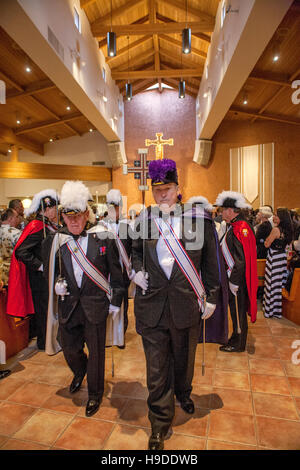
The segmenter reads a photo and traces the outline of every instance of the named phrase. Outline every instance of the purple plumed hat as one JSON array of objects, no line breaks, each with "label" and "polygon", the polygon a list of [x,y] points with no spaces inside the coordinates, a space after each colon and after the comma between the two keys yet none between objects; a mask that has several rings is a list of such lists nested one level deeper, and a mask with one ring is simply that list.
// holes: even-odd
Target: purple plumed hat
[{"label": "purple plumed hat", "polygon": [[154,160],[149,163],[149,175],[152,181],[151,183],[153,187],[154,186],[172,183],[178,184],[178,177],[177,173],[176,164],[174,160],[168,159],[163,159],[161,160]]}]

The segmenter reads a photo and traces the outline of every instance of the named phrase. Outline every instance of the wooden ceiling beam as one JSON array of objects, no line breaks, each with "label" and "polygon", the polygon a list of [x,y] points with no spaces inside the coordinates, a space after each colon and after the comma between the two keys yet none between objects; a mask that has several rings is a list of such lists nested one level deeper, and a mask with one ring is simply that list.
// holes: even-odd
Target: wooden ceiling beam
[{"label": "wooden ceiling beam", "polygon": [[[131,11],[130,10],[134,9],[140,4],[145,2],[145,0],[130,0],[126,1],[124,5],[123,5],[118,8],[112,10],[112,14],[113,26],[114,28],[114,24],[117,18],[121,17],[124,13],[128,13]],[[103,16],[98,18],[94,21],[91,24],[91,29],[96,28],[99,26],[101,26],[107,22],[109,23],[109,31],[110,29],[111,12],[110,11],[105,15]]]},{"label": "wooden ceiling beam", "polygon": [[174,69],[172,70],[163,70],[157,71],[153,70],[147,71],[142,71],[112,72],[112,80],[123,79],[144,79],[172,77],[201,77],[203,72],[199,69]]},{"label": "wooden ceiling beam", "polygon": [[[187,94],[195,98],[197,97],[197,91],[193,90],[186,82],[185,89],[186,94]],[[170,86],[174,88],[178,88],[179,84],[179,80],[177,83],[176,80],[169,81],[172,79],[167,79],[169,80],[164,80],[164,82],[165,84]]]},{"label": "wooden ceiling beam", "polygon": [[[160,39],[164,40],[169,43],[176,46],[181,49],[182,49],[182,45],[181,41],[175,39],[169,36],[162,34],[161,36],[160,34]],[[205,58],[206,60],[207,55],[205,52],[200,50],[193,47],[191,50],[191,54],[194,54],[202,58]]]},{"label": "wooden ceiling beam", "polygon": [[76,119],[83,117],[81,113],[76,112],[72,114],[61,117],[59,120],[55,119],[56,120],[49,120],[19,128],[15,131],[15,135],[25,134],[26,133],[38,130],[44,128],[51,127],[57,125],[64,124]]},{"label": "wooden ceiling beam", "polygon": [[[37,142],[31,140],[24,136],[17,136],[12,129],[4,125],[0,124],[0,143],[6,143],[10,145],[16,145],[22,148],[24,148],[40,155],[44,155],[44,146]],[[2,177],[2,172],[1,175]]]},{"label": "wooden ceiling beam", "polygon": [[96,2],[96,0],[80,0],[80,6],[82,9],[86,8],[90,5]]},{"label": "wooden ceiling beam", "polygon": [[22,97],[25,96],[36,94],[56,88],[56,86],[51,80],[47,79],[30,84],[28,87],[22,89],[24,90],[22,92],[21,90],[17,91],[9,90],[6,96],[6,100],[9,100]]},{"label": "wooden ceiling beam", "polygon": [[[191,33],[192,35],[193,36],[198,38],[209,43],[210,44],[211,42],[211,37],[203,33]],[[158,13],[157,12],[156,16],[158,20],[163,22],[166,23],[175,22],[175,21],[168,17],[166,17]]]},{"label": "wooden ceiling beam", "polygon": [[255,117],[259,119],[268,120],[285,123],[288,124],[296,125],[300,126],[300,120],[292,120],[285,117],[285,116],[265,114],[258,114],[258,112],[252,112],[239,109],[241,108],[235,107],[230,107],[229,112],[239,113],[239,114],[251,117]]},{"label": "wooden ceiling beam", "polygon": [[[211,32],[214,30],[215,18],[204,11],[195,8],[189,5],[188,6],[188,16],[190,17],[191,15],[195,18],[199,20],[202,19],[213,24],[213,28],[212,28]],[[186,1],[182,2],[181,0],[160,0],[160,2],[164,3],[176,9],[182,11],[185,15],[186,11]]]},{"label": "wooden ceiling beam", "polygon": [[[150,57],[154,56],[155,52],[152,48],[151,50],[148,51],[140,54],[136,56],[132,59],[130,61],[130,67],[131,69],[138,65],[140,62],[145,60],[149,58]],[[128,70],[128,64],[125,64],[121,67],[111,67],[111,71],[123,71]]]},{"label": "wooden ceiling beam", "polygon": [[[147,15],[145,16],[140,18],[132,23],[130,24],[143,24],[149,21],[149,15]],[[106,37],[98,43],[99,48],[106,47],[107,43],[107,37]],[[119,35],[119,37],[121,36],[123,35]]]},{"label": "wooden ceiling beam", "polygon": [[106,57],[106,63],[108,63],[110,65],[113,61],[118,59],[123,55],[128,54],[128,48],[130,52],[137,48],[142,44],[148,40],[153,38],[152,37],[151,35],[147,35],[129,44],[129,49],[127,45],[119,50],[117,56],[113,57]]},{"label": "wooden ceiling beam", "polygon": [[[196,33],[205,32],[213,32],[213,26],[212,22],[202,21],[194,22],[172,23],[138,24],[134,25],[130,24],[126,25],[113,25],[113,31],[118,35],[131,35],[164,34],[172,34],[181,33],[184,28],[191,28],[192,32]],[[95,26],[91,26],[91,30],[94,37],[100,37],[107,34],[111,29],[110,25],[99,25]]]},{"label": "wooden ceiling beam", "polygon": [[196,63],[191,61],[184,57],[180,57],[173,55],[171,55],[171,53],[163,49],[160,49],[160,55],[168,60],[171,60],[181,65],[188,67],[197,68],[199,65]]}]

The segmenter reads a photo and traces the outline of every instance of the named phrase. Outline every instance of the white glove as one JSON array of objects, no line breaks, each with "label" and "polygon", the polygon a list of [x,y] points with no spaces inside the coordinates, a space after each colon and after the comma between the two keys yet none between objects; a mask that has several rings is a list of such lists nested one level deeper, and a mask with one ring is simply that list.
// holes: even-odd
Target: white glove
[{"label": "white glove", "polygon": [[142,271],[138,271],[140,272],[136,273],[133,279],[133,283],[134,281],[136,285],[137,285],[142,289],[146,291],[148,287],[148,281],[145,276],[143,272]]},{"label": "white glove", "polygon": [[133,268],[129,277],[130,280],[132,281],[134,278],[136,274],[136,273]]},{"label": "white glove", "polygon": [[60,280],[56,282],[55,287],[55,291],[56,295],[61,296],[69,295],[69,293],[67,290],[67,284],[66,280]]},{"label": "white glove", "polygon": [[115,306],[111,304],[109,306],[109,313],[112,317],[112,318],[114,321],[117,316],[120,310],[120,307]]},{"label": "white glove", "polygon": [[206,320],[212,316],[216,308],[216,306],[215,304],[211,304],[207,302],[206,303],[204,312],[201,317],[201,318]]},{"label": "white glove", "polygon": [[234,296],[236,296],[238,292],[239,286],[236,285],[230,282],[229,281],[229,286],[230,290]]}]

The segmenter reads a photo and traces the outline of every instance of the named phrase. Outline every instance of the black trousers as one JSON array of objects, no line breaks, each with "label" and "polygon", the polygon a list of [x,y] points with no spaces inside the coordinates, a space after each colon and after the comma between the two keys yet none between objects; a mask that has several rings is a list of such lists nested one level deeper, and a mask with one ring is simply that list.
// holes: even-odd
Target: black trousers
[{"label": "black trousers", "polygon": [[32,338],[37,336],[37,345],[39,349],[43,350],[45,349],[46,333],[47,318],[48,304],[48,286],[46,281],[42,273],[37,271],[33,272],[29,272],[29,278],[31,290],[35,313],[34,315],[31,315],[30,322],[30,326],[29,337]]},{"label": "black trousers", "polygon": [[245,283],[240,285],[237,296],[238,303],[239,325],[240,323],[241,335],[238,334],[238,325],[236,307],[235,300],[235,296],[229,291],[229,301],[230,313],[232,321],[233,327],[233,333],[231,338],[229,342],[231,345],[236,346],[243,350],[246,348],[248,328],[247,312],[248,306],[248,295],[247,288]]},{"label": "black trousers", "polygon": [[167,300],[162,316],[158,325],[154,328],[146,327],[142,327],[141,331],[147,367],[147,383],[149,394],[148,400],[149,416],[153,432],[167,434],[175,413],[175,394],[179,401],[189,397],[191,393],[194,370],[195,355],[199,331],[199,325],[194,325],[193,327],[179,330],[175,326],[172,319],[168,301]]},{"label": "black trousers", "polygon": [[[65,324],[59,324],[60,343],[67,363],[75,376],[82,377],[87,373],[88,395],[90,399],[101,399],[104,391],[105,363],[105,350],[106,328],[106,320],[100,324],[93,324],[88,321],[84,313],[82,308],[79,304],[74,311],[69,321]],[[88,349],[88,358],[84,351],[85,342]]]}]

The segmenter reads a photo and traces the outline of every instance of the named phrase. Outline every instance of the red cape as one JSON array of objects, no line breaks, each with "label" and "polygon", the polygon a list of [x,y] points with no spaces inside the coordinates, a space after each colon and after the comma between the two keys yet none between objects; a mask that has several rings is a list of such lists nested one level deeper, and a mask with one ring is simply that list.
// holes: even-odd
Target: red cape
[{"label": "red cape", "polygon": [[234,234],[243,246],[244,253],[246,266],[245,273],[249,300],[248,313],[250,316],[253,323],[256,321],[257,309],[257,290],[258,286],[257,267],[256,240],[252,230],[247,222],[243,220],[238,220],[232,224]]},{"label": "red cape", "polygon": [[39,220],[34,220],[28,224],[23,231],[15,247],[12,255],[9,275],[8,292],[6,314],[22,318],[35,313],[29,281],[29,276],[25,264],[16,258],[15,251],[24,241],[29,235],[37,232],[43,229],[43,222]]}]

